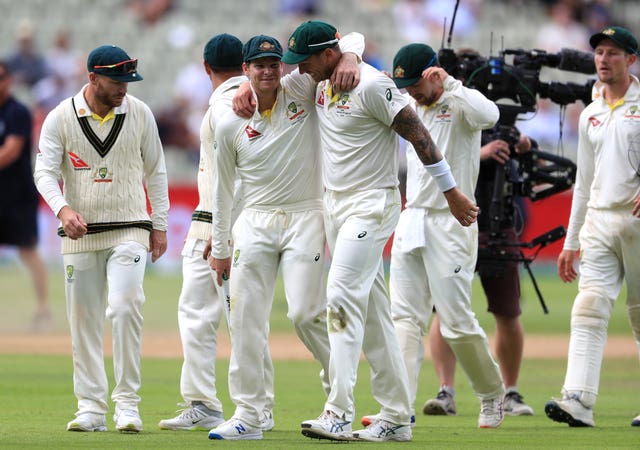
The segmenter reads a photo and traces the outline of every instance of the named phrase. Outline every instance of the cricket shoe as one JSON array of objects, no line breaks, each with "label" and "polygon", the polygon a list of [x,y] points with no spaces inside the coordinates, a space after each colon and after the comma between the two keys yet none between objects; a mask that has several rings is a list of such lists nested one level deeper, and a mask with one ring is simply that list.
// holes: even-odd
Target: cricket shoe
[{"label": "cricket shoe", "polygon": [[185,408],[181,410],[179,415],[173,418],[161,420],[158,425],[160,429],[167,430],[181,431],[202,430],[206,431],[216,427],[224,422],[224,420],[222,412],[210,409],[200,401],[193,401]]},{"label": "cricket shoe", "polygon": [[546,416],[557,422],[566,423],[571,427],[594,427],[595,423],[593,419],[593,410],[584,406],[575,396],[569,396],[562,399],[553,399],[545,404],[545,410]]},{"label": "cricket shoe", "polygon": [[428,400],[423,407],[423,413],[426,415],[456,415],[456,406],[454,397],[448,392],[443,389],[441,389],[435,398]]},{"label": "cricket shoe", "polygon": [[404,442],[412,440],[412,434],[411,427],[406,425],[398,425],[383,419],[377,418],[376,420],[364,429],[353,432],[353,437],[357,439],[372,442],[395,441],[399,441]]},{"label": "cricket shoe", "polygon": [[345,420],[344,416],[340,417],[332,411],[326,410],[316,419],[308,420],[301,423],[301,432],[304,436],[312,438],[340,441],[347,441],[354,440],[352,432],[351,422]]},{"label": "cricket shoe", "polygon": [[259,440],[263,439],[262,429],[252,427],[237,418],[232,418],[224,422],[215,428],[209,431],[208,439],[221,440]]},{"label": "cricket shoe", "polygon": [[490,399],[481,400],[481,408],[478,420],[478,428],[498,428],[502,423],[504,419],[503,405],[502,394],[501,396]]},{"label": "cricket shoe", "polygon": [[[376,415],[366,415],[361,418],[361,423],[365,428],[372,424],[375,421],[379,419],[379,414],[374,414]],[[411,415],[410,420],[410,424],[411,428],[414,428],[416,424],[415,415]]]},{"label": "cricket shoe", "polygon": [[640,427],[640,415],[639,415],[633,419],[631,423],[631,426],[636,426]]},{"label": "cricket shoe", "polygon": [[143,426],[142,421],[139,415],[138,411],[127,409],[121,409],[116,408],[116,412],[113,418],[116,425],[116,429],[121,432],[126,433],[137,433],[143,430]]},{"label": "cricket shoe", "polygon": [[88,432],[103,432],[107,431],[105,415],[92,413],[83,413],[77,415],[75,419],[71,421],[67,424],[67,431]]},{"label": "cricket shoe", "polygon": [[523,397],[516,391],[511,391],[505,394],[503,405],[504,415],[517,416],[530,416],[534,415],[533,409],[523,401]]},{"label": "cricket shoe", "polygon": [[269,410],[264,410],[260,420],[261,426],[263,432],[267,432],[273,430],[274,426],[275,426],[275,422],[273,418],[273,413]]}]

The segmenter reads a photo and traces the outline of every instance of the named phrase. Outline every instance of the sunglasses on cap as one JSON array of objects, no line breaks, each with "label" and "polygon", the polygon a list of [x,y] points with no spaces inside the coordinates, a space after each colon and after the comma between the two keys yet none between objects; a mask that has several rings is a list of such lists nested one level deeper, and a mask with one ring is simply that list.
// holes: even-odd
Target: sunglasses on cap
[{"label": "sunglasses on cap", "polygon": [[130,59],[115,64],[107,65],[97,65],[92,68],[97,69],[108,70],[109,73],[114,75],[118,74],[122,74],[122,75],[136,72],[138,59]]}]

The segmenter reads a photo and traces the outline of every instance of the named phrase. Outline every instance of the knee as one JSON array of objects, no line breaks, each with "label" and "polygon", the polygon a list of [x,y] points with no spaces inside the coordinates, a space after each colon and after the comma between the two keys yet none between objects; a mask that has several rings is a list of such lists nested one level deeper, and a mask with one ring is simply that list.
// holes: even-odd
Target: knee
[{"label": "knee", "polygon": [[596,293],[588,291],[584,291],[579,293],[574,302],[571,317],[571,322],[572,326],[578,326],[590,328],[606,328],[611,314],[612,303],[605,297]]},{"label": "knee", "polygon": [[139,312],[145,299],[142,288],[135,288],[126,291],[110,294],[109,299],[109,307],[112,315],[117,316],[127,316]]}]

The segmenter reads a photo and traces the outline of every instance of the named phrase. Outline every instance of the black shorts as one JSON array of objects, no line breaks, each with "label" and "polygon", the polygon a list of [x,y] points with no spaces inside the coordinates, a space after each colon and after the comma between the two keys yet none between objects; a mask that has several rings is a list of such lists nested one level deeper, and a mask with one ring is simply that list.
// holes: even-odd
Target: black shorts
[{"label": "black shorts", "polygon": [[38,228],[37,215],[38,207],[37,202],[34,204],[27,203],[16,205],[10,208],[4,208],[0,213],[0,245],[6,245],[24,248],[31,248],[38,244]]},{"label": "black shorts", "polygon": [[[517,317],[521,315],[520,296],[521,296],[520,287],[519,262],[515,261],[489,261],[479,260],[477,267],[482,286],[486,296],[488,305],[487,311],[497,315],[508,317]],[[502,230],[505,242],[517,242],[518,239],[514,228],[510,229]],[[481,247],[486,243],[488,236],[486,233],[480,233],[479,238],[479,243]],[[512,254],[518,254],[518,249],[514,247],[505,249]]]}]

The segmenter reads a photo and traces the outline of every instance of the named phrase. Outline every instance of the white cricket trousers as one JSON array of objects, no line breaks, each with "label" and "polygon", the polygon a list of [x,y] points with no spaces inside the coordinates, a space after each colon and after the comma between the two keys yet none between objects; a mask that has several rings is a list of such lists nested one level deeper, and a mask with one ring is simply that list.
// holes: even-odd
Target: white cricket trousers
[{"label": "white cricket trousers", "polygon": [[[217,354],[217,335],[223,310],[228,323],[228,282],[224,282],[226,289],[217,285],[215,272],[211,270],[208,261],[203,259],[203,252],[207,242],[200,239],[186,239],[182,254],[183,258],[182,265],[183,282],[178,305],[178,320],[184,358],[180,382],[181,395],[186,403],[201,401],[210,409],[222,412],[223,408],[217,395],[215,366]],[[273,383],[273,367],[268,346],[265,347],[265,382],[267,402],[265,408],[271,410],[274,402]]]},{"label": "white cricket trousers", "polygon": [[229,370],[229,384],[230,396],[237,408],[233,416],[254,427],[260,427],[260,416],[265,408],[265,384],[264,373],[265,349],[268,344],[269,321],[279,268],[282,276],[288,309],[287,316],[292,322],[298,336],[323,368],[320,375],[326,392],[328,388],[329,342],[326,325],[325,270],[325,237],[321,210],[287,211],[280,209],[273,211],[264,211],[244,209],[233,226],[234,249],[230,279],[231,309],[230,314],[232,351]]},{"label": "white cricket trousers", "polygon": [[[403,211],[395,234],[390,267],[390,286],[392,314],[409,377],[411,402],[416,400],[417,384],[423,356],[422,336],[427,332],[433,305],[440,318],[442,336],[446,339],[467,376],[477,397],[482,400],[503,396],[504,388],[499,366],[492,357],[487,338],[471,308],[472,284],[477,256],[478,240],[478,226],[462,227],[448,211],[429,211],[420,209],[416,211]],[[410,233],[424,232],[424,245],[412,249],[404,242]],[[424,225],[424,230],[415,230],[417,224],[406,222],[417,213],[425,215],[419,223]]]},{"label": "white cricket trousers", "polygon": [[633,334],[640,353],[640,220],[632,215],[629,209],[611,210],[597,210],[589,208],[579,235],[581,252],[580,265],[579,292],[574,301],[571,316],[571,330],[567,369],[563,388],[565,392],[580,393],[580,400],[587,406],[592,407],[595,403],[598,390],[602,361],[607,338],[607,329],[612,310],[621,290],[623,280],[626,280],[627,288],[626,304]]},{"label": "white cricket trousers", "polygon": [[141,384],[140,365],[143,317],[142,306],[145,300],[143,282],[148,249],[136,242],[124,242],[112,248],[99,251],[63,255],[66,280],[65,287],[68,319],[71,333],[74,371],[74,391],[78,401],[78,414],[86,413],[107,414],[108,382],[104,364],[103,337],[105,315],[111,321],[115,386],[110,397],[120,410],[128,409],[137,411],[140,399],[138,392]]},{"label": "white cricket trousers", "polygon": [[360,355],[362,350],[371,366],[371,387],[373,396],[381,406],[380,414],[382,418],[396,424],[410,425],[410,406],[407,374],[391,319],[390,307],[383,267],[383,250],[397,223],[401,206],[400,194],[397,187],[356,192],[340,193],[327,190],[324,197],[325,213],[325,227],[332,258],[328,279],[327,293],[329,338],[331,343],[330,373],[331,389],[325,408],[352,422],[355,415],[354,392]]}]

